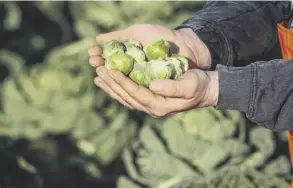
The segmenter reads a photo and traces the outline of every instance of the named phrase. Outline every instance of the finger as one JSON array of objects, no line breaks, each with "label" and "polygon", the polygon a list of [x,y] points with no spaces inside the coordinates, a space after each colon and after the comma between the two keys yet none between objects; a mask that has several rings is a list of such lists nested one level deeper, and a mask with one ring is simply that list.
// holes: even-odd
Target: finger
[{"label": "finger", "polygon": [[95,84],[99,87],[101,88],[107,93],[114,99],[118,101],[119,103],[128,108],[133,109],[134,109],[131,105],[126,102],[118,95],[106,84],[104,82],[101,78],[97,77],[94,80]]},{"label": "finger", "polygon": [[149,113],[146,108],[130,96],[128,93],[124,91],[122,87],[121,87],[110,77],[106,68],[104,67],[101,67],[97,68],[97,73],[102,80],[121,98],[126,102],[135,108],[140,111],[145,111],[143,112]]},{"label": "finger", "polygon": [[98,46],[95,46],[91,47],[88,51],[89,56],[97,56],[102,54],[102,48]]},{"label": "finger", "polygon": [[93,67],[97,67],[103,65],[104,65],[104,59],[100,56],[91,56],[89,59],[89,64]]},{"label": "finger", "polygon": [[188,87],[191,87],[186,84],[190,82],[184,82],[184,80],[175,80],[163,79],[159,79],[161,80],[156,80],[152,81],[149,87],[150,90],[157,94],[165,97],[174,98],[187,98],[187,95]]},{"label": "finger", "polygon": [[96,42],[101,45],[110,40],[113,40],[124,41],[128,39],[130,34],[127,29],[128,28],[120,30],[107,33],[98,35],[96,38]]},{"label": "finger", "polygon": [[122,74],[121,72],[113,70],[110,70],[109,73],[110,75],[117,84],[122,88],[133,98],[148,109],[152,111],[157,110],[164,111],[168,111],[170,105],[166,102],[165,98],[154,94],[148,89],[147,88],[137,84]]}]

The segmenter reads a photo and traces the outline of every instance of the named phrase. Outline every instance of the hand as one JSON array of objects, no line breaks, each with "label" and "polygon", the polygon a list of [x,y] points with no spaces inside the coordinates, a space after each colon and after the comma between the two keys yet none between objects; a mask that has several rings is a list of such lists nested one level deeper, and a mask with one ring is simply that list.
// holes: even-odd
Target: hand
[{"label": "hand", "polygon": [[[171,45],[171,52],[174,53],[185,56],[189,61],[189,65],[190,69],[196,68],[200,68],[202,69],[210,67],[211,63],[211,57],[208,49],[205,45],[197,36],[191,29],[187,28],[176,30],[171,29],[156,25],[143,24],[141,25],[134,25],[122,30],[112,32],[104,34],[98,35],[96,39],[98,45],[103,45],[104,42],[111,40],[126,41],[124,40],[132,39],[140,41],[143,46],[144,46],[156,39],[163,39],[168,41]],[[88,52],[90,56],[89,62],[92,66],[97,68],[99,66],[104,65],[104,60],[100,56],[103,50],[97,46],[91,48]]]},{"label": "hand", "polygon": [[132,109],[134,108],[149,114],[153,117],[157,118],[166,116],[191,109],[210,106],[214,106],[217,104],[218,96],[218,73],[215,71],[204,71],[197,69],[189,70],[177,80],[162,79],[153,81],[150,85],[149,89],[137,84],[120,72],[115,70],[108,70],[103,66],[97,67],[97,74],[99,75],[95,80],[96,85],[104,90],[112,97],[125,106]]},{"label": "hand", "polygon": [[[172,114],[190,109],[216,105],[218,96],[218,85],[217,72],[207,72],[197,69],[189,70],[177,80],[156,80],[151,83],[149,89],[137,84],[118,71],[112,70],[107,70],[104,66],[104,60],[100,56],[102,53],[102,49],[98,47],[92,47],[89,51],[91,65],[96,68],[98,76],[95,80],[96,85],[106,91],[110,96],[129,108],[145,112],[154,117],[163,117]],[[171,49],[172,53],[176,53],[183,55],[189,59],[190,68],[205,68],[210,66],[210,55],[206,47],[197,37],[192,30],[188,29],[176,30],[171,30],[160,26],[150,25],[136,25],[125,29],[100,35],[96,39],[98,44],[102,45],[105,41],[114,40],[124,41],[128,39],[132,39],[140,41],[144,46],[155,39],[162,38],[170,42],[172,46]]]}]

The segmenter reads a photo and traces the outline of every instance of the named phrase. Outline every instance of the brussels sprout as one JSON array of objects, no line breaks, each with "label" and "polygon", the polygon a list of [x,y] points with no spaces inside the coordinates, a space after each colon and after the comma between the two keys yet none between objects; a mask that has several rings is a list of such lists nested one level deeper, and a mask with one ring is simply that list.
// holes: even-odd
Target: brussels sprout
[{"label": "brussels sprout", "polygon": [[181,61],[176,58],[175,58],[169,57],[171,58],[166,58],[166,61],[173,65],[172,76],[173,79],[178,79],[183,73],[182,65]]},{"label": "brussels sprout", "polygon": [[127,50],[131,47],[136,47],[140,49],[142,49],[142,46],[139,41],[133,40],[128,40],[124,42],[124,44]]},{"label": "brussels sprout", "polygon": [[103,58],[107,58],[111,55],[116,52],[124,52],[125,50],[125,48],[123,44],[116,40],[113,40],[106,42],[103,47]]},{"label": "brussels sprout", "polygon": [[153,61],[149,61],[147,64],[146,72],[152,82],[153,79],[168,79],[172,78],[173,67],[170,63],[163,60],[151,60]]},{"label": "brussels sprout", "polygon": [[145,55],[143,51],[139,48],[134,46],[130,47],[129,47],[127,51],[126,52],[126,53],[134,58],[137,62],[141,62],[145,61]]},{"label": "brussels sprout", "polygon": [[149,85],[149,80],[150,80],[148,76],[146,75],[145,70],[146,72],[147,63],[145,62],[139,62],[141,63],[136,62],[133,69],[129,75],[130,78],[135,82],[140,85],[147,86]]},{"label": "brussels sprout", "polygon": [[171,45],[166,41],[161,39],[159,39],[144,47],[144,51],[148,60],[153,60],[162,59],[168,57],[170,54]]},{"label": "brussels sprout", "polygon": [[138,84],[142,85],[144,81],[145,74],[146,64],[145,62],[140,62],[142,63],[135,62],[134,65],[133,69],[129,75],[129,76],[132,80]]},{"label": "brussels sprout", "polygon": [[171,57],[175,58],[181,61],[183,73],[187,71],[189,67],[188,61],[186,57],[180,55],[174,54],[172,54]]},{"label": "brussels sprout", "polygon": [[134,59],[129,55],[123,52],[115,52],[106,59],[105,63],[105,67],[108,69],[118,70],[127,75],[132,71],[134,64]]}]

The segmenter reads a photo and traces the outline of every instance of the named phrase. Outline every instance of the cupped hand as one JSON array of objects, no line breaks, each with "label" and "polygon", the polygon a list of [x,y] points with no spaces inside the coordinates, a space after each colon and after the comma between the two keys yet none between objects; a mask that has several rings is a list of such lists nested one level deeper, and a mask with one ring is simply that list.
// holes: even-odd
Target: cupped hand
[{"label": "cupped hand", "polygon": [[107,70],[104,65],[104,59],[100,56],[103,50],[97,46],[91,48],[88,52],[90,56],[90,64],[96,68],[97,76],[95,79],[95,84],[109,94],[113,98],[128,108],[135,109],[147,113],[153,117],[157,118],[166,116],[191,109],[209,106],[215,106],[218,98],[218,74],[214,71],[204,71],[192,68],[205,68],[210,66],[210,56],[206,47],[197,37],[191,29],[172,30],[161,26],[153,25],[135,25],[128,28],[121,30],[99,35],[96,39],[98,45],[103,45],[104,41],[115,40],[123,41],[131,39],[138,40],[143,46],[157,39],[163,39],[169,41],[172,45],[171,49],[172,53],[176,53],[184,56],[189,59],[190,69],[177,80],[162,79],[153,81],[148,88],[138,85],[122,73],[115,70]]},{"label": "cupped hand", "polygon": [[218,75],[216,71],[204,71],[197,69],[189,70],[177,80],[163,79],[153,81],[148,88],[142,86],[137,84],[120,72],[115,70],[108,70],[103,66],[97,67],[97,73],[99,76],[95,78],[95,83],[112,97],[123,105],[129,108],[145,112],[153,117],[157,118],[166,116],[191,109],[210,106],[214,106],[217,104],[218,96]]}]

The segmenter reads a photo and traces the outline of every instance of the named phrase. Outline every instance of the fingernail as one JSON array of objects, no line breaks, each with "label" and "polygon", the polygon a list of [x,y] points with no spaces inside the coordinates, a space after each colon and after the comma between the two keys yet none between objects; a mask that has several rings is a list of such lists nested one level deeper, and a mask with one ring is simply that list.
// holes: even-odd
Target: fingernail
[{"label": "fingernail", "polygon": [[89,62],[93,67],[96,63],[95,62],[95,57],[94,56],[90,56],[88,62],[89,60]]},{"label": "fingernail", "polygon": [[94,51],[94,47],[93,47],[89,49],[88,50],[88,55],[90,55],[90,56],[94,54],[95,54]]},{"label": "fingernail", "polygon": [[100,78],[104,78],[105,74],[103,69],[102,68],[98,68],[97,71],[97,73]]},{"label": "fingernail", "polygon": [[94,83],[97,84],[98,84],[98,77],[94,78]]},{"label": "fingernail", "polygon": [[92,47],[88,50],[88,54],[91,55],[98,55],[102,53],[102,49],[98,46],[96,45]]},{"label": "fingernail", "polygon": [[102,85],[101,80],[99,77],[96,77],[94,80],[95,84],[99,86],[101,86]]}]

